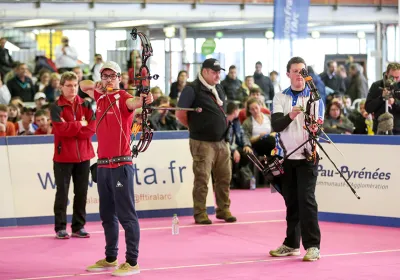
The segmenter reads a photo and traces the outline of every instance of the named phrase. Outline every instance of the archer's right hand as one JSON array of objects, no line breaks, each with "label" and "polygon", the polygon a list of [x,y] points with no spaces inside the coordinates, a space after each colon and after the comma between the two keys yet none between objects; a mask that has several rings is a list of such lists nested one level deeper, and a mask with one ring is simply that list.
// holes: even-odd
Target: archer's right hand
[{"label": "archer's right hand", "polygon": [[291,109],[293,110],[289,113],[289,116],[293,121],[297,116],[298,115],[303,111],[301,111],[301,107],[299,106],[295,106]]}]

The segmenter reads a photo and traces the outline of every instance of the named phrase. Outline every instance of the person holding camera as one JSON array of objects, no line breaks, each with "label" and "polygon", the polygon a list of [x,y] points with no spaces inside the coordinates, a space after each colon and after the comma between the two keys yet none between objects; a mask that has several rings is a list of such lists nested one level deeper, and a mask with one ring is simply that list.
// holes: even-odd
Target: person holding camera
[{"label": "person holding camera", "polygon": [[[374,119],[373,130],[375,134],[389,134],[400,135],[400,68],[400,63],[389,63],[386,71],[383,76],[383,79],[377,81],[372,84],[367,97],[365,108],[367,112],[374,115]],[[386,102],[388,106],[386,107]]]},{"label": "person holding camera", "polygon": [[62,44],[55,47],[55,56],[56,58],[55,63],[59,73],[61,74],[67,71],[72,71],[75,66],[76,68],[77,64],[78,54],[75,48],[70,45],[69,42],[69,38],[65,36],[63,36],[61,40]]},{"label": "person holding camera", "polygon": [[74,72],[65,72],[61,77],[60,83],[61,89],[61,96],[56,102],[52,104],[50,109],[54,138],[54,170],[55,182],[57,187],[54,206],[56,239],[67,239],[70,237],[66,230],[67,218],[66,211],[67,207],[70,182],[72,177],[74,185],[74,194],[72,224],[72,237],[86,238],[90,236],[84,228],[86,221],[86,205],[89,180],[90,160],[95,156],[92,144],[91,139],[95,132],[95,116],[93,111],[89,102],[81,98],[77,95],[78,91],[78,78]]},{"label": "person holding camera", "polygon": [[186,107],[190,108],[199,107],[203,109],[201,113],[182,111],[176,111],[176,118],[185,126],[189,128],[190,133],[189,138],[190,149],[193,160],[194,186],[193,191],[194,213],[194,219],[196,224],[211,224],[212,222],[207,215],[206,206],[206,200],[208,192],[208,183],[212,175],[213,180],[217,206],[216,213],[216,218],[224,220],[227,222],[236,222],[236,217],[232,216],[230,209],[230,202],[229,193],[232,174],[228,133],[229,125],[225,111],[226,104],[224,104],[226,97],[223,88],[219,83],[220,79],[220,71],[225,69],[221,68],[220,62],[215,59],[211,58],[204,61],[197,79],[191,83],[186,85],[181,94],[178,103],[178,107]]}]

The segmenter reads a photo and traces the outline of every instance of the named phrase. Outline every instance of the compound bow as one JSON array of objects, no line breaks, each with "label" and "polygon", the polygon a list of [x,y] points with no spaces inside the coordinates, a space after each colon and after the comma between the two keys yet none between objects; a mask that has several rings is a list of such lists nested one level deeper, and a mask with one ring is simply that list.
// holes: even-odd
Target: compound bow
[{"label": "compound bow", "polygon": [[[146,104],[145,98],[143,98],[142,111],[140,115],[140,121],[135,121],[132,126],[132,134],[134,134],[134,139],[132,139],[130,143],[133,157],[137,157],[139,152],[145,152],[149,146],[153,136],[153,130],[150,125],[149,118],[153,110],[168,110],[175,111],[179,110],[201,112],[203,108],[190,108],[168,107],[155,107]],[[142,64],[139,69],[138,74],[134,78],[136,86],[136,95],[139,96],[142,94],[149,94],[150,90],[150,81],[159,79],[159,74],[151,75],[147,63],[148,59],[153,55],[153,50],[150,41],[146,35],[135,28],[134,27],[130,33],[132,40],[137,40],[138,36],[141,40],[142,50],[141,56],[142,60]],[[137,133],[139,133],[140,129],[142,130],[139,142],[135,145],[131,146],[136,137]]]},{"label": "compound bow", "polygon": [[[275,156],[271,157],[264,156],[264,163],[260,162],[254,154],[250,153],[248,155],[249,158],[261,172],[271,180],[273,181],[275,189],[282,194],[281,186],[279,186],[279,180],[275,180],[273,179],[278,178],[284,173],[283,162],[295,152],[308,143],[311,145],[311,154],[308,153],[307,149],[304,149],[304,154],[307,160],[316,163],[320,158],[317,152],[317,146],[321,149],[328,159],[333,165],[337,171],[357,198],[360,199],[360,197],[333,161],[329,156],[319,141],[319,138],[331,144],[344,156],[342,152],[337,147],[323,130],[322,126],[323,122],[322,119],[315,119],[315,112],[311,114],[312,106],[316,101],[321,99],[319,92],[314,83],[312,78],[308,73],[306,69],[302,69],[300,73],[301,74],[310,90],[310,96],[306,108],[301,108],[304,115],[304,122],[305,124],[303,128],[307,131],[309,137],[306,141],[288,154],[283,158]],[[318,135],[323,134],[326,138],[326,139]]]}]

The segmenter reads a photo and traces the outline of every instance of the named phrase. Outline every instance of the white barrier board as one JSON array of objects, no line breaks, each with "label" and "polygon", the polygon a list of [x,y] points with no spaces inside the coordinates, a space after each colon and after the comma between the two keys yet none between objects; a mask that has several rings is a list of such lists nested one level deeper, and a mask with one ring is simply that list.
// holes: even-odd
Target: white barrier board
[{"label": "white barrier board", "polygon": [[322,144],[330,157],[361,198],[358,200],[340,175],[325,155],[321,154],[323,158],[319,164],[319,174],[317,184],[316,195],[320,212],[325,212],[349,214],[400,218],[400,205],[398,201],[400,197],[400,173],[398,170],[397,155],[400,155],[400,146],[395,145],[351,144],[341,144],[336,144],[346,157],[344,157],[337,151],[333,145]]},{"label": "white barrier board", "polygon": [[[138,158],[134,159],[134,186],[136,207],[138,211],[149,210],[193,208],[192,192],[194,178],[192,170],[192,158],[190,152],[188,139],[174,139],[170,140],[153,140],[150,147],[145,153],[140,153]],[[35,144],[33,145],[12,145],[8,146],[13,194],[15,203],[15,218],[26,217],[52,216],[56,189],[53,168],[53,144]],[[90,177],[87,204],[87,213],[99,213],[99,199],[97,189],[97,184],[92,182]],[[207,203],[208,208],[214,206],[213,193],[210,182]],[[69,200],[73,202],[73,185],[71,180],[69,195]],[[67,214],[72,214],[72,207],[71,202],[67,209]],[[12,217],[12,212],[8,213],[5,217]],[[97,143],[93,143],[95,150],[97,150]],[[7,168],[1,170],[1,173],[7,172]],[[13,198],[10,192],[7,197]]]}]

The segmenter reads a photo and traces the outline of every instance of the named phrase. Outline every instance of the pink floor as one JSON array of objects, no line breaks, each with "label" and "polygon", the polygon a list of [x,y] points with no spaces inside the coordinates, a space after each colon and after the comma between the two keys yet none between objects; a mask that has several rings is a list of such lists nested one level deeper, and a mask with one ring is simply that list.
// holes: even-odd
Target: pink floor
[{"label": "pink floor", "polygon": [[[144,280],[191,279],[200,280],[223,279],[239,279],[243,280],[262,279],[289,279],[306,280],[351,279],[400,279],[400,229],[321,222],[322,241],[321,248],[322,259],[317,262],[307,263],[301,261],[301,257],[273,258],[268,256],[268,250],[281,245],[285,232],[285,217],[283,201],[278,194],[272,194],[266,189],[232,191],[232,212],[239,218],[236,224],[228,224],[214,220],[214,224],[209,226],[194,225],[192,217],[180,217],[181,224],[180,235],[172,237],[170,226],[171,218],[149,219],[141,219],[141,238],[139,262],[142,273],[131,278]],[[0,280],[7,279],[69,279],[80,277],[87,279],[111,279],[110,273],[89,273],[84,270],[86,266],[103,257],[104,249],[104,240],[101,224],[97,222],[87,224],[87,230],[93,234],[90,239],[55,240],[51,225],[13,228],[0,228]],[[123,231],[120,231],[120,262],[124,261],[125,248]]]}]

